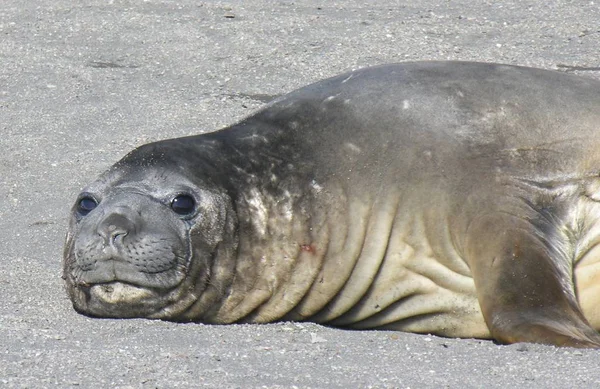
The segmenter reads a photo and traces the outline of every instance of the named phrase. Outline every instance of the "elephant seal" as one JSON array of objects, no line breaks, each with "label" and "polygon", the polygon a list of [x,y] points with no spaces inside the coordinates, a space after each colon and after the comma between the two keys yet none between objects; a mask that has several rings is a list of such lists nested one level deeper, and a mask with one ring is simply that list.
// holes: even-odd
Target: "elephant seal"
[{"label": "elephant seal", "polygon": [[558,72],[505,65],[461,62],[414,62],[361,69],[310,85],[275,100],[257,113],[221,131],[142,145],[124,157],[79,195],[73,208],[64,255],[65,286],[76,310],[89,316],[120,318],[133,317],[211,323],[262,323],[283,320],[303,320],[357,329],[378,328],[457,337],[492,338],[501,343],[530,342],[579,347],[600,347],[600,238],[600,82]]}]

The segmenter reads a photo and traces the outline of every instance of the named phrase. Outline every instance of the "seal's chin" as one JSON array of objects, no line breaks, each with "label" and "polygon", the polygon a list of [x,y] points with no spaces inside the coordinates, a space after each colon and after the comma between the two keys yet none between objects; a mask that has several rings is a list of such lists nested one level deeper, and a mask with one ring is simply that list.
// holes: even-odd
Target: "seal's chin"
[{"label": "seal's chin", "polygon": [[89,290],[90,298],[95,299],[106,304],[129,304],[136,305],[142,303],[144,301],[154,297],[155,293],[149,289],[144,288],[130,284],[119,282],[111,282],[109,283],[97,284],[90,287]]},{"label": "seal's chin", "polygon": [[152,288],[147,288],[119,281],[110,282],[81,286],[75,289],[73,297],[74,306],[77,311],[90,316],[112,318],[150,318],[164,307],[165,303],[160,293]]}]

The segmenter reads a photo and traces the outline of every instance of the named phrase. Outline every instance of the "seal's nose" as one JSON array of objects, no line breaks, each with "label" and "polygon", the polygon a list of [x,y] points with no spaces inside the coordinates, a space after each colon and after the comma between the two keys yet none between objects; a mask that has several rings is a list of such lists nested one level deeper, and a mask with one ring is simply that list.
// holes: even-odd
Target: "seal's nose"
[{"label": "seal's nose", "polygon": [[97,231],[100,236],[104,239],[105,244],[113,246],[122,244],[123,239],[128,235],[134,231],[135,224],[126,216],[120,213],[112,213],[108,215],[99,223]]}]

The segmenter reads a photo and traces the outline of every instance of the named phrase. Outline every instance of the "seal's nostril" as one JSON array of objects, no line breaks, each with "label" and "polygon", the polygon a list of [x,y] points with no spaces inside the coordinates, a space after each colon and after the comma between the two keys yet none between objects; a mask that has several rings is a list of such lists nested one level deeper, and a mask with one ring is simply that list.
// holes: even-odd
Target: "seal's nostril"
[{"label": "seal's nostril", "polygon": [[117,245],[122,244],[123,240],[134,228],[134,224],[126,217],[120,214],[111,214],[104,221],[99,224],[97,232],[103,239],[106,245]]},{"label": "seal's nostril", "polygon": [[108,236],[109,240],[110,238],[110,244],[121,243],[124,237],[127,236],[128,232],[125,228],[121,228],[114,225],[110,225],[108,228],[109,235]]}]

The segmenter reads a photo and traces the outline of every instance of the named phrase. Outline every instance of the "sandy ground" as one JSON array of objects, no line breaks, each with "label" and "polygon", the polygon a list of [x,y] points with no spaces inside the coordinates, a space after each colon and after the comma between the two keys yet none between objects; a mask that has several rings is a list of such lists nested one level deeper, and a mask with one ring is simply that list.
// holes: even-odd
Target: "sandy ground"
[{"label": "sandy ground", "polygon": [[374,331],[345,331],[309,324],[211,326],[142,320],[94,320],[74,313],[66,297],[60,276],[63,238],[69,209],[79,189],[133,147],[153,140],[199,133],[227,125],[257,109],[271,98],[316,80],[358,67],[409,60],[452,59],[502,62],[577,72],[589,77],[599,77],[598,65],[600,5],[587,1],[450,1],[428,0],[406,1],[196,1],[122,0],[69,1],[3,0],[0,4],[0,309],[0,387],[15,388],[162,388],[185,387],[239,388],[350,388],[502,387],[589,388],[600,386],[600,352],[531,345],[499,346],[489,341],[447,339],[430,336]]}]

